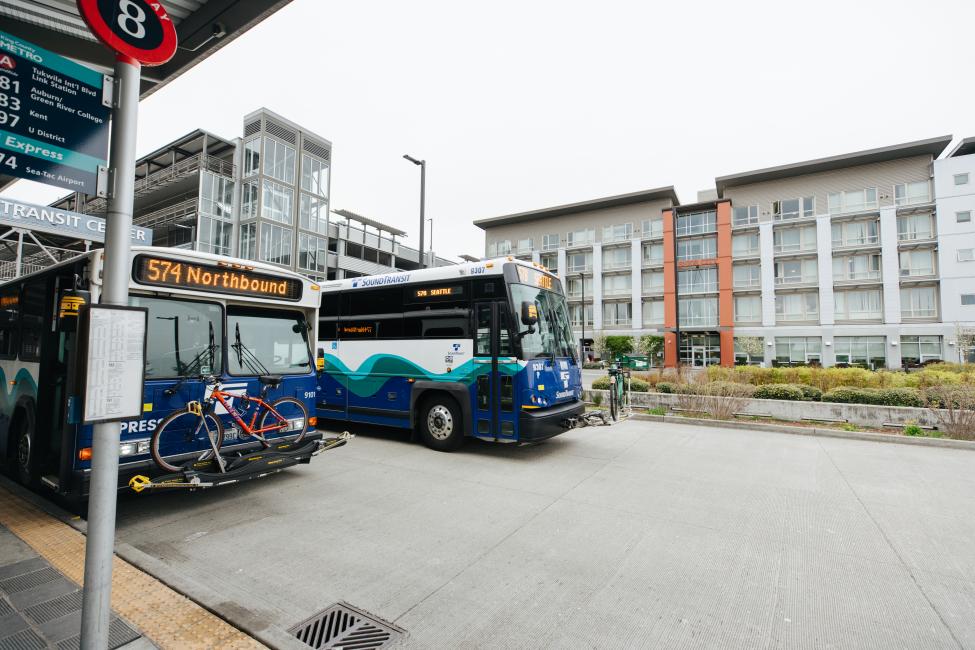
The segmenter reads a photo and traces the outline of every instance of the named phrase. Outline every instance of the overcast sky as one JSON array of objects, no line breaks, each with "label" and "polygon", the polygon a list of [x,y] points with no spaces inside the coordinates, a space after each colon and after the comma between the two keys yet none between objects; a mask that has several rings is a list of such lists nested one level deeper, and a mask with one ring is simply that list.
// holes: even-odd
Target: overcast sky
[{"label": "overcast sky", "polygon": [[[683,202],[693,202],[699,189],[713,187],[714,176],[952,133],[957,138],[975,135],[975,53],[971,39],[975,5],[971,0],[854,2],[585,2],[335,2],[296,0],[141,104],[138,155],[142,155],[198,127],[228,138],[241,136],[243,115],[263,105],[333,141],[332,209],[348,209],[417,234],[419,170],[401,157],[405,152],[427,160],[427,216],[434,218],[434,247],[441,255],[483,254],[485,236],[471,223],[475,219],[674,184]],[[6,194],[44,203],[64,193],[20,182]]]}]

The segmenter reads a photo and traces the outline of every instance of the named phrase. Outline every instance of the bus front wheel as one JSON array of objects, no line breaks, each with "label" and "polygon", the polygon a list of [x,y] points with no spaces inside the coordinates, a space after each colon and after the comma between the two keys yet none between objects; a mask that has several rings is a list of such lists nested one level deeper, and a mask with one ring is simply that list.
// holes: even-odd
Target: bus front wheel
[{"label": "bus front wheel", "polygon": [[464,440],[464,431],[463,422],[460,410],[455,400],[445,394],[438,394],[425,399],[419,413],[419,428],[424,444],[433,449],[441,451],[451,451],[460,447]]},{"label": "bus front wheel", "polygon": [[17,421],[15,429],[13,463],[17,479],[23,485],[29,487],[35,487],[38,481],[37,458],[40,451],[37,446],[33,416],[27,411],[23,411]]}]

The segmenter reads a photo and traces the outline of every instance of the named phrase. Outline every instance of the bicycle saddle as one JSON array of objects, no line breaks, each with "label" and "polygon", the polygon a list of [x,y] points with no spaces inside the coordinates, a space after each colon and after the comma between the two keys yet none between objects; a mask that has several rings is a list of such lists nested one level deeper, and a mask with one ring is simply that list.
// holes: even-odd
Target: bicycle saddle
[{"label": "bicycle saddle", "polygon": [[266,375],[264,376],[259,376],[258,378],[260,383],[273,388],[279,386],[283,378],[279,375]]}]

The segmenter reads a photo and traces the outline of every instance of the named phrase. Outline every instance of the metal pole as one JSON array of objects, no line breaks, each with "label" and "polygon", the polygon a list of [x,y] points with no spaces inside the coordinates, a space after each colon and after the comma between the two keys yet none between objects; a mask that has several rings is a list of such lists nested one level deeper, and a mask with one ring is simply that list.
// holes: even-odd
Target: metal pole
[{"label": "metal pole", "polygon": [[586,322],[585,313],[586,309],[585,298],[585,274],[581,272],[580,276],[582,303],[581,309],[582,321],[581,352],[582,363],[586,363],[585,346],[585,328]]},{"label": "metal pole", "polygon": [[[93,438],[84,579],[81,636],[81,648],[85,650],[100,650],[108,646],[118,478],[119,438],[119,423],[110,422],[94,425]],[[128,274],[134,190],[136,136],[141,63],[120,55],[115,62],[115,105],[112,116],[110,161],[114,184],[106,214],[107,227],[105,236],[103,289],[100,302],[104,304],[125,305],[128,297]]]},{"label": "metal pole", "polygon": [[420,268],[426,268],[424,253],[424,236],[425,214],[425,160],[421,160],[420,164],[421,168],[420,210],[419,250],[420,256]]},{"label": "metal pole", "polygon": [[426,221],[429,223],[430,239],[429,245],[429,249],[432,257],[432,254],[434,249],[433,242],[433,219],[429,217]]},{"label": "metal pole", "polygon": [[675,285],[674,289],[675,303],[675,343],[676,349],[675,353],[676,367],[680,368],[681,364],[680,333],[679,298],[679,268],[677,260],[677,253],[678,249],[677,240],[677,210],[675,206],[671,211],[673,239],[674,279]]},{"label": "metal pole", "polygon": [[16,270],[15,277],[18,278],[22,275],[22,262],[23,242],[23,238],[24,234],[23,230],[18,230],[18,239],[16,257]]}]

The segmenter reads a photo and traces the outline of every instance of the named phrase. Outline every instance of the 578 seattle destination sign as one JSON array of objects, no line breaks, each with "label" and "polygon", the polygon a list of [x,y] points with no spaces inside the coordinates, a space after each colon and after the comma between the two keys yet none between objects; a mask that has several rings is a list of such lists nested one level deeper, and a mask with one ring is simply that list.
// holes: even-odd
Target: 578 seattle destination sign
[{"label": "578 seattle destination sign", "polygon": [[15,176],[88,194],[97,194],[98,167],[105,167],[108,146],[110,109],[103,105],[105,75],[4,32],[0,31],[0,173]]}]

